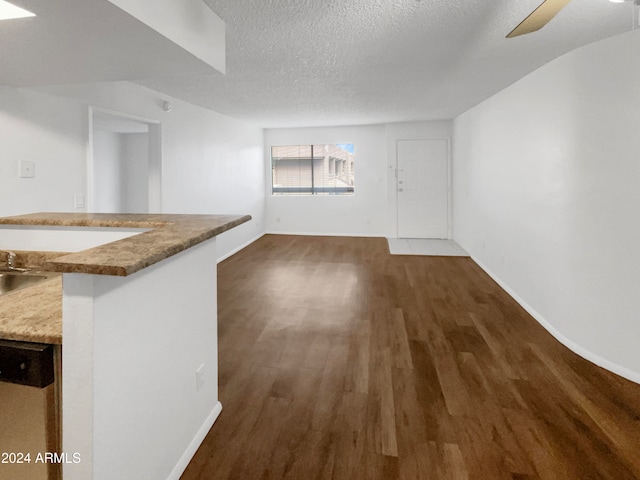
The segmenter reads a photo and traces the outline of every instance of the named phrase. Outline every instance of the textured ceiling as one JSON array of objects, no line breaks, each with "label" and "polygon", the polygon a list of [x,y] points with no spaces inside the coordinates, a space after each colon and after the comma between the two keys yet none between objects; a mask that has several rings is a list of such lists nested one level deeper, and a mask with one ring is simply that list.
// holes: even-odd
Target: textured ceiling
[{"label": "textured ceiling", "polygon": [[579,46],[632,29],[633,3],[616,4],[603,0],[574,0],[540,31],[513,39],[504,37],[539,4],[538,0],[203,0],[227,23],[227,75],[194,75],[158,78],[137,82],[148,87],[231,116],[265,127],[311,126],[364,124],[453,118],[551,60]]}]

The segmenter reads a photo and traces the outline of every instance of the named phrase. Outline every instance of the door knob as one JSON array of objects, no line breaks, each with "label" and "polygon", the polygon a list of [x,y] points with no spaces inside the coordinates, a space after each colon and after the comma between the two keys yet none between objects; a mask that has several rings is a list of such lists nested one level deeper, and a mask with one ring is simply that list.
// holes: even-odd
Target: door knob
[{"label": "door knob", "polygon": [[401,192],[404,190],[401,188],[397,190],[400,192]]}]

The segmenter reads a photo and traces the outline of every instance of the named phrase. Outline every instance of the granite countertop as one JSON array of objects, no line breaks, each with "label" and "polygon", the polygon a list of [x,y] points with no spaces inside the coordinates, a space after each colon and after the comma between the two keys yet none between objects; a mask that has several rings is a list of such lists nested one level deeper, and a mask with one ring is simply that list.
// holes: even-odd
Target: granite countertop
[{"label": "granite countertop", "polygon": [[93,248],[70,254],[48,261],[42,266],[44,270],[56,272],[127,276],[250,220],[251,216],[168,214],[106,214],[84,213],[38,213],[25,215],[0,218],[0,224],[11,225],[27,225],[92,227],[149,228],[149,231]]},{"label": "granite countertop", "polygon": [[[38,258],[38,268],[52,272],[79,273],[124,276],[130,275],[160,261],[250,220],[250,216],[157,214],[101,214],[79,213],[38,213],[26,215],[0,218],[0,225],[28,225],[96,227],[145,228],[151,229],[133,236],[79,252],[41,255],[34,253],[32,258]],[[0,339],[62,344],[62,275],[0,296]],[[29,252],[21,252],[24,259],[29,258]]]},{"label": "granite countertop", "polygon": [[57,275],[31,286],[4,294],[0,296],[0,339],[24,341],[41,343],[62,344],[62,275]]}]

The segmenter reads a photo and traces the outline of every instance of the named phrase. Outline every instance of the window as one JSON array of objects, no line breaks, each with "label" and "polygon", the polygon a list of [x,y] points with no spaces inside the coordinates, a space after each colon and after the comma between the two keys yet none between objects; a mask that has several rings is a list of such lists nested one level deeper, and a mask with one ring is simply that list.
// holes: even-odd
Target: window
[{"label": "window", "polygon": [[354,165],[355,161],[354,144],[324,144],[281,146],[275,146],[271,147],[272,185],[272,195],[352,195],[354,191]]}]

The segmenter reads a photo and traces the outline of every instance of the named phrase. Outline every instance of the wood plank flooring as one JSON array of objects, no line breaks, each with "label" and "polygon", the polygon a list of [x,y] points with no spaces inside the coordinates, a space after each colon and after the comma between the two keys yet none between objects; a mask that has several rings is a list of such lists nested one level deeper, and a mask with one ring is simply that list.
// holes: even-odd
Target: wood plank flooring
[{"label": "wood plank flooring", "polygon": [[561,345],[503,291],[469,258],[389,256],[385,239],[281,236],[266,236],[219,265],[219,377],[223,411],[183,475],[182,480],[339,479],[421,480],[454,479],[640,479],[640,386],[590,364]]}]

